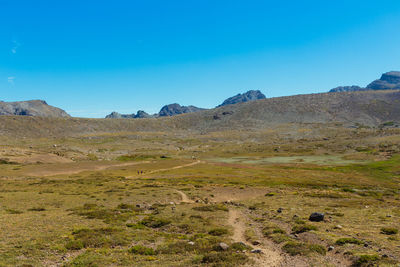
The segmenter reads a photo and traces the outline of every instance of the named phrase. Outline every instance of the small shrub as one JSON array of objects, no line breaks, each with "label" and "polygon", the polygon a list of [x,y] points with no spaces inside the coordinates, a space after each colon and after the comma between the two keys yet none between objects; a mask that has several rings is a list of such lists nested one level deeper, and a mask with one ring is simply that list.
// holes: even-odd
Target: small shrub
[{"label": "small shrub", "polygon": [[307,232],[313,230],[317,230],[317,227],[312,225],[304,224],[298,224],[294,226],[293,227],[292,229],[293,233],[299,234],[297,233],[300,233]]},{"label": "small shrub", "polygon": [[213,236],[219,236],[226,235],[228,232],[228,230],[224,228],[217,228],[210,230],[208,233]]},{"label": "small shrub", "polygon": [[226,252],[214,252],[208,253],[204,255],[201,261],[202,263],[211,264],[213,264],[210,266],[237,266],[242,265],[248,261],[248,257],[245,254],[241,253],[233,253],[228,251]]},{"label": "small shrub", "polygon": [[335,244],[338,245],[342,245],[340,246],[347,244],[355,244],[360,245],[364,243],[363,241],[353,238],[341,238],[337,240],[336,240]]},{"label": "small shrub", "polygon": [[82,228],[72,232],[72,238],[64,247],[74,250],[82,248],[92,248],[111,247],[123,245],[127,245],[127,236],[120,229],[112,228],[98,228],[94,229]]},{"label": "small shrub", "polygon": [[266,193],[265,196],[267,197],[271,197],[277,195],[275,193],[271,192],[270,193]]},{"label": "small shrub", "polygon": [[310,244],[308,247],[308,248],[311,252],[315,252],[322,255],[326,255],[327,250],[326,249],[324,246],[317,244]]},{"label": "small shrub", "polygon": [[295,219],[294,217],[294,222],[297,224],[305,224],[307,223],[303,220],[297,217]]},{"label": "small shrub", "polygon": [[305,255],[306,253],[306,247],[304,243],[292,241],[288,241],[282,248],[285,252],[292,256],[299,255]]},{"label": "small shrub", "polygon": [[162,227],[171,223],[171,221],[166,219],[160,218],[158,218],[150,216],[143,219],[140,223],[148,227],[153,228],[158,228]]},{"label": "small shrub", "polygon": [[66,249],[71,250],[79,250],[85,247],[84,246],[84,245],[82,241],[78,240],[72,240],[68,242],[65,246]]},{"label": "small shrub", "polygon": [[250,250],[253,248],[249,246],[248,246],[242,242],[235,242],[237,243],[233,243],[230,247],[230,249],[234,251],[239,251]]},{"label": "small shrub", "polygon": [[382,228],[381,229],[381,233],[387,235],[394,235],[398,233],[398,229],[394,228],[386,227]]},{"label": "small shrub", "polygon": [[136,245],[132,247],[128,250],[128,251],[133,254],[146,255],[150,256],[152,255],[156,255],[156,253],[153,248],[148,247],[140,245]]},{"label": "small shrub", "polygon": [[183,254],[187,252],[188,251],[192,251],[194,248],[194,246],[189,245],[188,242],[184,241],[176,241],[178,242],[171,243],[164,245],[163,246],[158,248],[158,252],[164,254]]},{"label": "small shrub", "polygon": [[357,257],[353,264],[353,266],[357,267],[366,266],[376,266],[373,264],[380,260],[380,257],[377,255],[361,255]]},{"label": "small shrub", "polygon": [[311,253],[317,253],[323,255],[327,254],[326,253],[326,248],[318,244],[306,244],[301,242],[293,241],[288,241],[282,248],[283,250],[292,256],[299,255],[307,255]]},{"label": "small shrub", "polygon": [[290,240],[290,237],[285,234],[273,234],[271,235],[270,236],[270,237],[274,243],[275,243],[279,244]]},{"label": "small shrub", "polygon": [[36,207],[28,209],[28,211],[36,211],[40,212],[41,211],[45,211],[46,209],[42,207]]},{"label": "small shrub", "polygon": [[10,209],[6,209],[5,211],[9,214],[22,214],[23,212],[18,210]]},{"label": "small shrub", "polygon": [[281,234],[285,234],[286,232],[282,229],[278,228],[274,228],[276,229],[273,229],[272,233],[277,234],[277,233]]},{"label": "small shrub", "polygon": [[228,211],[228,208],[226,206],[219,204],[217,205],[210,205],[194,207],[191,209],[198,211],[202,211],[211,212],[220,210],[224,211]]}]

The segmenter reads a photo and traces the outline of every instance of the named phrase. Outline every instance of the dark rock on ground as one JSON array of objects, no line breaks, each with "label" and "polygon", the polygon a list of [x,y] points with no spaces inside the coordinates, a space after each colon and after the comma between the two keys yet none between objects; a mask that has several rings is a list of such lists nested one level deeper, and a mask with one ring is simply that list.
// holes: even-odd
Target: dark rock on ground
[{"label": "dark rock on ground", "polygon": [[323,213],[315,212],[311,214],[309,218],[309,220],[315,222],[319,222],[324,220],[324,216],[325,216]]}]

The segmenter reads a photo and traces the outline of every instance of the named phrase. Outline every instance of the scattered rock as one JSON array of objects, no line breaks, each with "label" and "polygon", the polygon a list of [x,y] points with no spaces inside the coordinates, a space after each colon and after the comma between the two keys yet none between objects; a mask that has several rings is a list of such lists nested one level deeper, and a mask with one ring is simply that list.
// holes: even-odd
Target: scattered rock
[{"label": "scattered rock", "polygon": [[282,213],[283,209],[284,208],[278,208],[277,212],[280,213]]},{"label": "scattered rock", "polygon": [[228,249],[229,247],[226,243],[220,242],[222,243],[218,243],[220,244],[218,245],[220,249],[224,250],[224,251]]},{"label": "scattered rock", "polygon": [[316,222],[320,222],[324,220],[324,216],[325,216],[323,213],[315,212],[311,214],[309,218],[310,221]]},{"label": "scattered rock", "polygon": [[189,241],[188,244],[193,246],[194,245],[196,244],[192,241]]},{"label": "scattered rock", "polygon": [[261,242],[256,240],[252,242],[253,243],[251,244],[256,246],[261,244]]},{"label": "scattered rock", "polygon": [[251,253],[261,254],[263,252],[259,249],[255,249],[251,250]]},{"label": "scattered rock", "polygon": [[341,225],[337,225],[333,228],[336,229],[342,229],[343,227]]},{"label": "scattered rock", "polygon": [[330,251],[334,250],[334,247],[333,246],[329,246],[328,249],[328,251]]}]

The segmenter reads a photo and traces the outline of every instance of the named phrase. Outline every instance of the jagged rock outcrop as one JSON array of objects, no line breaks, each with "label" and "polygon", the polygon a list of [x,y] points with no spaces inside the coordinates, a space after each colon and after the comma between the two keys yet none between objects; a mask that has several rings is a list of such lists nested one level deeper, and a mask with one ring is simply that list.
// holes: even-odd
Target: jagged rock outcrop
[{"label": "jagged rock outcrop", "polygon": [[374,81],[367,86],[367,89],[374,90],[391,90],[400,89],[400,72],[398,71],[392,71],[383,74],[380,79]]},{"label": "jagged rock outcrop", "polygon": [[238,94],[225,100],[222,104],[217,107],[234,104],[240,103],[257,100],[264,99],[267,97],[260,91],[258,90],[251,90],[247,92],[242,94]]},{"label": "jagged rock outcrop", "polygon": [[160,117],[169,116],[173,116],[186,113],[190,113],[199,111],[204,110],[203,108],[199,108],[194,106],[182,106],[176,103],[172,104],[170,104],[163,107],[162,108],[158,114]]},{"label": "jagged rock outcrop", "polygon": [[0,115],[14,115],[29,116],[52,117],[71,117],[64,110],[48,105],[45,101],[41,100],[33,100],[29,101],[7,102],[0,101]]},{"label": "jagged rock outcrop", "polygon": [[142,118],[151,118],[156,116],[152,115],[151,115],[141,110],[140,110],[135,114],[121,114],[117,112],[113,112],[110,114],[105,117],[107,118]]},{"label": "jagged rock outcrop", "polygon": [[340,86],[332,89],[328,92],[349,92],[360,91],[364,91],[368,89],[364,88],[361,88],[363,87],[352,85],[354,86]]},{"label": "jagged rock outcrop", "polygon": [[365,88],[364,88],[357,86],[340,86],[330,90],[329,92],[352,92],[357,91],[378,90],[400,90],[400,72],[398,71],[393,71],[382,74],[381,78],[376,80],[371,83]]}]

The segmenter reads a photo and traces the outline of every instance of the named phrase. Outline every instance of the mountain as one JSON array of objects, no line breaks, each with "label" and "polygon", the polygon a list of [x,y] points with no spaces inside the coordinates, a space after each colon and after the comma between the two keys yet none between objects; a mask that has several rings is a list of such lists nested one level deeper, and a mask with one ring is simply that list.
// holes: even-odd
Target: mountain
[{"label": "mountain", "polygon": [[375,90],[400,90],[400,72],[398,71],[393,71],[382,74],[381,78],[376,80],[371,83],[365,88],[364,88],[357,86],[340,86],[332,89],[328,92],[352,92],[356,91]]},{"label": "mountain", "polygon": [[176,103],[172,104],[170,104],[163,107],[162,108],[158,114],[158,116],[162,117],[169,116],[173,116],[181,114],[197,112],[206,109],[196,107],[194,106],[182,106]]},{"label": "mountain", "polygon": [[218,107],[234,104],[257,100],[264,99],[267,97],[260,91],[258,90],[250,90],[245,93],[236,95],[227,99],[220,105]]},{"label": "mountain", "polygon": [[138,114],[121,114],[117,112],[113,112],[105,117],[106,118],[151,118],[156,116],[152,115],[151,115],[141,110],[140,110],[136,113]]},{"label": "mountain", "polygon": [[0,115],[15,115],[28,116],[51,117],[71,117],[64,110],[48,105],[45,101],[41,100],[33,100],[29,101],[7,102],[0,101]]},{"label": "mountain", "polygon": [[[166,105],[162,107],[158,114],[150,115],[143,111],[138,111],[137,114],[121,114],[117,112],[113,112],[104,118],[143,118],[166,117],[175,116],[177,115],[196,112],[206,110],[206,109],[190,105],[191,106],[182,106],[176,103]],[[258,90],[250,90],[248,92],[231,97],[227,99],[220,105],[217,107],[234,104],[247,102],[250,101],[264,99],[267,97]]]},{"label": "mountain", "polygon": [[383,74],[380,79],[374,81],[367,86],[367,89],[374,90],[387,90],[400,89],[400,72],[398,71],[392,71]]},{"label": "mountain", "polygon": [[363,91],[367,89],[358,86],[352,85],[354,86],[340,86],[332,89],[328,92],[348,92]]},{"label": "mountain", "polygon": [[219,108],[190,113],[183,116],[167,116],[154,119],[117,120],[103,119],[65,118],[51,118],[23,116],[12,117],[8,116],[0,116],[0,135],[40,137],[44,135],[49,136],[84,136],[90,134],[97,134],[123,132],[158,131],[191,131],[201,133],[205,133],[229,131],[250,131],[260,129],[267,129],[286,125],[293,128],[294,132],[305,127],[329,127],[329,125],[340,125],[344,127],[356,127],[360,125],[376,127],[391,121],[393,125],[400,125],[400,90],[369,90],[365,91],[330,93],[310,94],[271,98],[256,101],[223,106]]}]

